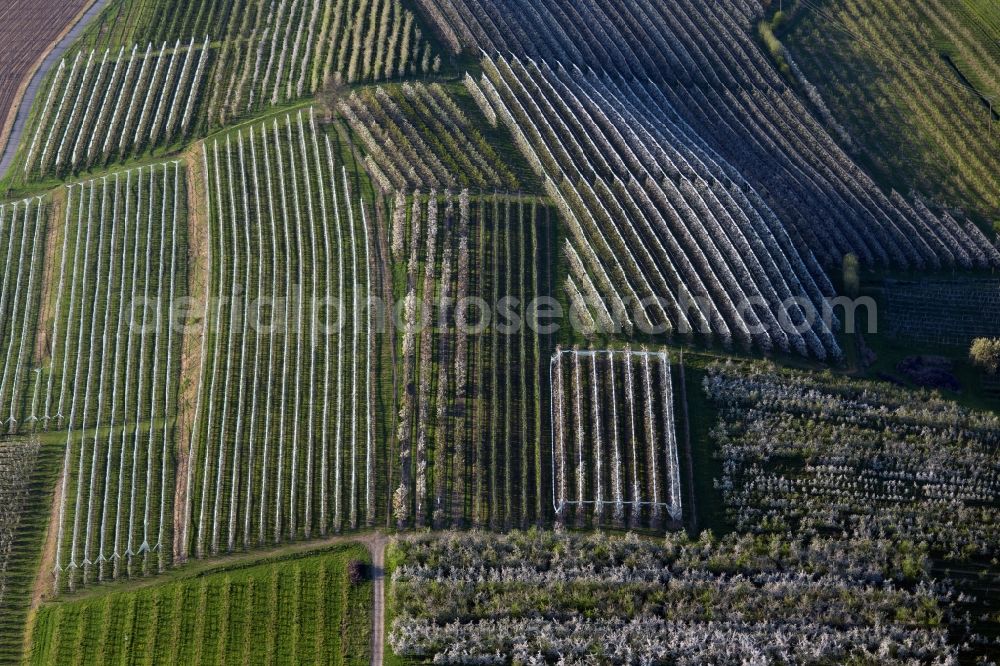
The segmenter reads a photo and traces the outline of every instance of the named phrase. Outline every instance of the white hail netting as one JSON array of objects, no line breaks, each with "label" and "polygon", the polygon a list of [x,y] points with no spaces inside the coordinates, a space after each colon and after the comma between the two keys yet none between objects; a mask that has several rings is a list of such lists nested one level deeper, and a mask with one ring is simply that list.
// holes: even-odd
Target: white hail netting
[{"label": "white hail netting", "polygon": [[[1000,254],[978,228],[881,190],[838,146],[789,89],[754,42],[750,30],[762,13],[759,3],[736,0],[716,2],[637,0],[526,3],[522,0],[420,0],[446,46],[455,52],[468,47],[483,49],[485,76],[465,83],[488,117],[503,120],[570,225],[575,282],[595,313],[609,312],[624,327],[665,316],[655,309],[631,317],[633,302],[654,294],[666,300],[667,328],[707,327],[718,341],[766,350],[774,348],[822,358],[842,355],[830,329],[821,321],[802,327],[802,308],[777,306],[793,296],[819,307],[833,289],[820,267],[836,267],[845,254],[854,253],[866,264],[920,269],[959,265],[1000,266]],[[580,273],[585,271],[594,284],[589,290]],[[691,297],[707,299],[687,309]]]}]

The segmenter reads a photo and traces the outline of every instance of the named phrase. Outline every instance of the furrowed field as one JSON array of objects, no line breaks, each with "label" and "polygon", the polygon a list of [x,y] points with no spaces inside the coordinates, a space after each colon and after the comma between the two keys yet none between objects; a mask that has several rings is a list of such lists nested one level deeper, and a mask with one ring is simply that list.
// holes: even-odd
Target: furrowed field
[{"label": "furrowed field", "polygon": [[36,63],[54,43],[61,31],[65,29],[88,4],[82,0],[40,2],[36,0],[12,0],[4,5],[3,47],[0,51],[0,152],[8,144],[20,102],[17,98],[19,92],[27,86],[29,77]]}]

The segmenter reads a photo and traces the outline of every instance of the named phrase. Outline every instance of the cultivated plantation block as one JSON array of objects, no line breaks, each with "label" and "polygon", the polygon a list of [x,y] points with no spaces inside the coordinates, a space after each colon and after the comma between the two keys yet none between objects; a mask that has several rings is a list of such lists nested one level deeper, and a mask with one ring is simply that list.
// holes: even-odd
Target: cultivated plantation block
[{"label": "cultivated plantation block", "polygon": [[991,0],[71,0],[8,0],[0,15],[0,161],[0,664],[442,664],[469,665],[990,664],[1000,651],[1000,8]]},{"label": "cultivated plantation block", "polygon": [[631,351],[583,351],[575,349],[557,351],[551,362],[553,445],[553,507],[560,522],[578,525],[652,526],[660,527],[669,522],[680,522],[682,514],[680,471],[674,413],[674,396],[670,360],[667,352]]},{"label": "cultivated plantation block", "polygon": [[117,158],[121,159],[160,143],[170,144],[175,137],[186,137],[190,128],[195,101],[204,82],[205,64],[209,52],[208,41],[197,46],[193,40],[184,46],[178,41],[169,49],[165,41],[156,52],[150,42],[142,53],[136,44],[128,56],[123,45],[115,56],[107,49],[103,54],[78,52],[70,65],[64,59],[57,69],[24,161],[23,171],[26,178],[73,173]]},{"label": "cultivated plantation block", "polygon": [[214,570],[136,591],[119,591],[100,597],[46,606],[38,616],[34,643],[27,662],[41,664],[66,661],[80,654],[86,663],[100,664],[137,655],[180,663],[214,663],[233,659],[247,663],[299,663],[366,664],[369,653],[367,623],[372,601],[371,582],[351,583],[349,570],[352,563],[367,558],[364,547],[344,546],[309,557],[246,563]]},{"label": "cultivated plantation block", "polygon": [[32,372],[30,356],[35,337],[41,289],[41,277],[44,266],[43,247],[50,211],[49,201],[38,197],[0,206],[0,251],[4,264],[0,302],[0,331],[3,335],[3,370],[0,376],[0,404],[10,409],[0,409],[5,416],[0,430],[5,429],[11,433],[19,431],[19,423],[30,424],[38,420],[37,400],[33,400],[30,407],[24,405],[28,384],[34,385],[34,393],[38,392],[41,376],[39,371]]},{"label": "cultivated plantation block", "polygon": [[523,321],[533,300],[552,293],[551,208],[537,198],[500,195],[440,194],[434,190],[428,195],[396,196],[392,219],[392,249],[402,277],[399,286],[402,308],[400,397],[393,448],[399,452],[399,482],[393,494],[393,512],[399,525],[511,526],[546,522],[552,514],[542,495],[549,486],[549,454],[546,445],[548,380],[538,361],[551,349],[551,337]]},{"label": "cultivated plantation block", "polygon": [[372,322],[373,244],[378,241],[371,224],[372,208],[357,192],[328,135],[318,130],[313,113],[300,111],[205,144],[202,156],[208,205],[210,271],[196,414],[191,433],[181,551],[196,557],[374,524],[375,517],[375,429],[373,376],[377,372]]},{"label": "cultivated plantation block", "polygon": [[65,443],[64,469],[59,493],[58,532],[53,569],[56,589],[163,568],[169,561],[172,535],[171,512],[179,335],[172,319],[175,303],[186,291],[184,248],[185,219],[184,170],[178,162],[171,162],[133,170],[67,187],[59,277],[54,296],[48,340],[48,369],[39,375],[41,399],[33,401],[42,428],[52,428],[63,435]]}]

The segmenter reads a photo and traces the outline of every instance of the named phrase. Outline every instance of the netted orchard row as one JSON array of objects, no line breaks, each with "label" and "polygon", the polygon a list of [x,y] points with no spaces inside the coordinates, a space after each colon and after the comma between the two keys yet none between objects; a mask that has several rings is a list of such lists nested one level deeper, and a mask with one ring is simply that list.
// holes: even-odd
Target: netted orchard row
[{"label": "netted orchard row", "polygon": [[0,205],[0,261],[4,265],[0,274],[0,365],[0,430],[14,432],[32,426],[37,419],[37,404],[26,406],[25,402],[29,387],[37,391],[40,370],[32,367],[34,343],[41,298],[45,243],[51,204],[40,197],[12,203]]},{"label": "netted orchard row", "polygon": [[[968,346],[974,338],[995,336],[1000,330],[1000,279],[970,279],[960,280],[941,280],[927,279],[916,281],[888,280],[883,284],[887,311],[884,321],[891,335],[927,344]],[[946,311],[947,317],[939,316]]]},{"label": "netted orchard row", "polygon": [[407,84],[400,86],[386,86],[355,93],[339,103],[339,109],[367,152],[366,166],[377,186],[385,193],[398,189],[460,187],[518,189],[518,181],[466,114],[457,106],[455,97],[441,84]]},{"label": "netted orchard row", "polygon": [[1000,421],[995,415],[970,411],[933,396],[879,384],[785,372],[770,366],[720,365],[712,369],[705,381],[706,394],[721,409],[719,422],[713,433],[723,464],[723,476],[717,480],[725,501],[727,515],[737,529],[758,532],[855,535],[859,538],[889,538],[927,544],[933,554],[949,559],[996,558],[1000,541],[998,528],[1000,489]]},{"label": "netted orchard row", "polygon": [[725,165],[705,149],[690,127],[675,118],[656,86],[587,75],[511,60],[486,58],[479,99],[503,118],[561,210],[570,232],[565,251],[570,271],[598,325],[605,330],[664,332],[719,340],[722,344],[797,352],[823,358],[840,356],[840,348],[822,315],[824,298],[832,294],[832,286],[811,254],[800,254],[784,225],[745,181],[733,181]]},{"label": "netted orchard row", "polygon": [[184,171],[177,162],[137,169],[68,187],[58,273],[47,316],[39,324],[48,363],[36,403],[42,428],[65,431],[65,450],[58,496],[57,541],[54,567],[55,589],[160,570],[170,561],[173,436],[179,374],[181,335],[175,307],[186,292],[186,192]]},{"label": "netted orchard row", "polygon": [[[330,76],[336,75],[348,82],[375,81],[438,71],[442,63],[423,34],[414,14],[396,0],[282,0],[276,3],[259,0],[220,8],[209,3],[188,3],[184,19],[171,2],[140,9],[136,21],[157,35],[157,40],[97,50],[80,50],[59,64],[34,109],[36,118],[21,153],[25,179],[64,175],[126,158],[189,136],[207,118],[209,126],[221,125],[248,112],[315,94]],[[208,25],[220,30],[221,44],[201,35],[172,28],[176,25]],[[163,11],[171,15],[165,24],[156,23]]]},{"label": "netted orchard row", "polygon": [[[823,264],[837,265],[844,254],[854,252],[866,263],[917,268],[962,265],[962,254],[976,247],[990,265],[1000,265],[1000,255],[978,228],[946,213],[936,215],[894,194],[886,195],[838,146],[793,93],[755,43],[749,27],[764,12],[759,4],[732,0],[705,3],[683,0],[672,3],[632,2],[580,3],[572,8],[550,3],[526,11],[513,1],[488,3],[477,0],[424,0],[424,4],[446,43],[471,46],[549,64],[611,72],[613,81],[636,84],[652,80],[665,99],[659,111],[639,113],[657,122],[665,112],[690,124],[692,137],[704,149],[718,152],[730,166],[724,180],[749,181],[784,223],[795,227],[803,237],[800,250],[813,252]],[[629,101],[612,94],[608,104],[627,105]],[[580,131],[581,139],[598,140],[588,131]],[[491,24],[508,26],[503,32],[486,27]],[[653,25],[666,28],[658,33],[645,27]]]},{"label": "netted orchard row", "polygon": [[[111,417],[112,403],[96,399],[110,381],[121,384],[119,399],[136,388],[132,385],[155,365],[165,373],[166,356],[176,344],[156,344],[156,337],[173,333],[166,327],[173,302],[186,292],[182,270],[186,263],[186,252],[173,244],[186,242],[186,199],[184,171],[179,163],[171,162],[117,173],[66,187],[59,223],[51,232],[52,265],[46,270],[48,284],[38,327],[39,339],[36,346],[46,365],[30,402],[32,415],[43,429],[90,429],[112,424],[120,425],[126,411],[132,413],[138,403],[130,400],[131,406]],[[142,359],[144,371],[125,372],[128,358]],[[122,368],[104,367],[121,357]],[[96,391],[94,400],[85,397],[92,388]]]},{"label": "netted orchard row", "polygon": [[685,535],[669,535],[660,543],[629,537],[533,532],[500,536],[481,533],[451,533],[400,538],[391,545],[390,558],[401,563],[393,575],[389,598],[394,617],[388,640],[395,654],[445,664],[492,663],[579,663],[599,654],[601,663],[840,663],[877,658],[879,663],[947,663],[956,653],[942,624],[948,593],[937,585],[898,581],[897,552],[890,543],[867,540],[798,540],[732,535],[718,542],[706,534],[696,541]]},{"label": "netted orchard row", "polygon": [[375,517],[375,338],[368,303],[372,293],[375,230],[370,210],[352,189],[345,166],[339,163],[329,137],[318,129],[310,111],[235,132],[205,145],[205,186],[208,192],[211,278],[206,306],[196,418],[188,453],[182,551],[187,555],[202,556],[371,525]]},{"label": "netted orchard row", "polygon": [[229,119],[249,111],[314,94],[323,87],[327,77],[338,76],[346,82],[376,81],[439,71],[441,64],[430,43],[423,35],[414,14],[398,0],[282,0],[275,2],[256,1],[241,3],[228,17],[229,31],[220,51],[219,62],[213,75],[214,88],[209,108],[210,119],[224,124]]},{"label": "netted orchard row", "polygon": [[[676,80],[687,82],[703,81],[706,74],[686,68],[676,52],[682,50],[671,33],[680,31],[679,22],[691,19],[676,15],[673,5],[652,0],[585,0],[573,3],[553,2],[527,4],[513,0],[417,0],[433,23],[443,42],[453,54],[457,54],[469,48],[481,49],[491,54],[498,53],[529,57],[539,61],[574,63],[582,67],[608,71],[630,77]],[[725,2],[725,11],[740,25],[747,29],[762,11],[755,0],[748,2]]]},{"label": "netted orchard row", "polygon": [[558,349],[551,361],[552,458],[553,476],[552,503],[559,521],[565,524],[659,527],[681,521],[682,505],[670,359],[666,352],[632,351],[582,351]]},{"label": "netted orchard row", "polygon": [[63,175],[136,155],[151,147],[170,144],[189,135],[195,117],[210,55],[209,42],[199,43],[192,38],[188,43],[177,42],[171,45],[164,41],[158,50],[150,43],[143,49],[137,45],[130,49],[78,52],[72,60],[62,60],[56,69],[41,105],[34,108],[37,116],[23,160],[25,178]]},{"label": "netted orchard row", "polygon": [[528,305],[536,296],[550,293],[550,209],[535,199],[497,195],[471,197],[466,190],[459,194],[397,195],[392,216],[392,255],[403,277],[396,296],[403,299],[399,406],[394,436],[401,472],[393,494],[393,512],[398,525],[473,525],[499,528],[544,520],[550,514],[543,502],[548,455],[542,443],[547,437],[544,403],[548,393],[542,358],[547,357],[550,342],[527,323]]}]

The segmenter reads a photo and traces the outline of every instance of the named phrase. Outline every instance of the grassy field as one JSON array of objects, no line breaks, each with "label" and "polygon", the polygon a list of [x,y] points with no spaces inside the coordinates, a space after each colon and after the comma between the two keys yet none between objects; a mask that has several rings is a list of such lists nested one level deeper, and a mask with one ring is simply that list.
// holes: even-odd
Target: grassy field
[{"label": "grassy field", "polygon": [[230,568],[220,568],[201,574],[139,589],[115,591],[42,605],[33,626],[28,662],[39,664],[80,662],[99,664],[126,660],[139,663],[296,663],[363,664],[369,661],[372,586],[367,580],[351,585],[347,568],[352,560],[370,562],[367,550],[359,545],[335,547],[327,552]]},{"label": "grassy field", "polygon": [[[994,40],[1000,40],[1000,6],[991,0],[960,0],[961,4],[972,17],[981,29]],[[950,0],[954,4],[958,4],[958,0]]]}]

